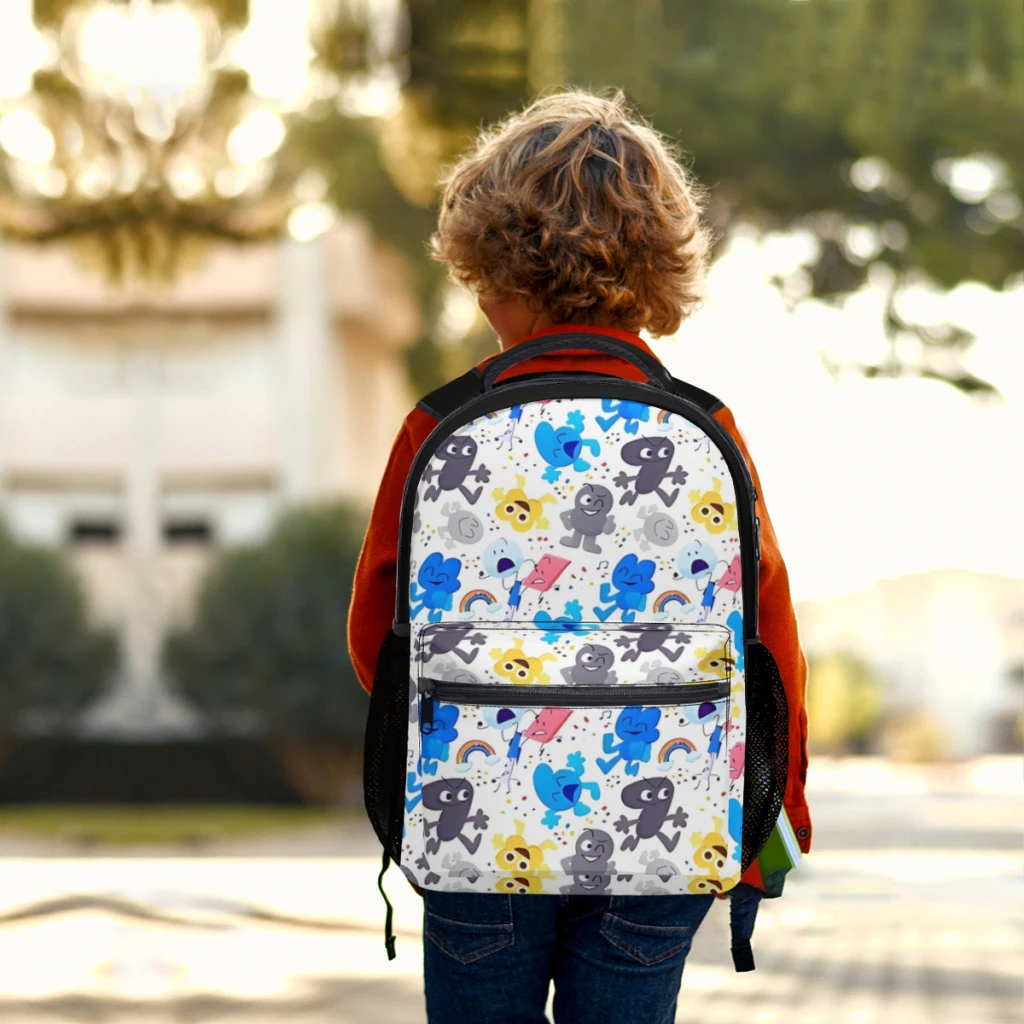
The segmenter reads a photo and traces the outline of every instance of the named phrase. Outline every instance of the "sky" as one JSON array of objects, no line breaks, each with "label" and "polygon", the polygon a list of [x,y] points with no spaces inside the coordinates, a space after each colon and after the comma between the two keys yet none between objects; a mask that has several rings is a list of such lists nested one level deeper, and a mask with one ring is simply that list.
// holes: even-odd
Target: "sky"
[{"label": "sky", "polygon": [[918,380],[866,380],[852,374],[833,381],[818,353],[823,348],[846,357],[876,358],[882,351],[883,289],[869,285],[849,299],[842,310],[807,300],[791,315],[769,277],[792,269],[805,254],[808,240],[794,233],[758,236],[741,230],[709,272],[707,305],[683,325],[677,337],[652,343],[675,375],[713,392],[732,409],[761,477],[762,491],[788,567],[795,600],[810,600],[864,590],[880,579],[950,567],[1024,578],[1024,548],[1018,527],[1024,503],[1024,283],[1000,294],[971,281],[944,295],[921,288],[909,296],[903,311],[930,323],[949,318],[979,335],[967,361],[968,368],[994,383],[1004,395],[1000,403],[982,408],[947,384]]}]

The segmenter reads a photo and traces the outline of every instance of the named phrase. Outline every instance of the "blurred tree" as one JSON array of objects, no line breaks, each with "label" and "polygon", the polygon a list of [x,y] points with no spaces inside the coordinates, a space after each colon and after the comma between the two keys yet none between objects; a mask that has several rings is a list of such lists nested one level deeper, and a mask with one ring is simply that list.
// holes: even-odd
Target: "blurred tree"
[{"label": "blurred tree", "polygon": [[0,733],[11,733],[26,727],[51,733],[67,732],[77,723],[81,711],[104,693],[117,661],[117,646],[112,633],[91,628],[86,622],[85,603],[79,583],[61,556],[49,550],[16,545],[0,525]]},{"label": "blurred tree", "polygon": [[[352,178],[388,174],[406,205],[423,207],[434,196],[430,185],[480,126],[527,101],[540,88],[563,81],[592,88],[621,87],[654,124],[694,155],[694,173],[712,189],[709,215],[720,238],[741,220],[765,230],[799,228],[811,231],[817,243],[812,261],[776,282],[792,303],[810,297],[839,302],[872,274],[888,283],[889,301],[883,325],[890,349],[878,364],[830,364],[836,373],[850,369],[872,376],[920,375],[946,381],[968,394],[993,391],[964,367],[961,356],[973,337],[955,326],[914,323],[900,313],[899,298],[904,286],[924,277],[947,289],[968,278],[1003,288],[1024,266],[1024,223],[1019,175],[1024,163],[1024,25],[1018,0],[805,0],[722,0],[713,4],[664,0],[517,0],[513,2],[408,0],[407,77],[402,111],[375,124],[376,150],[334,178],[333,198],[341,208],[359,208],[375,223],[401,214],[377,182],[370,198]],[[345,162],[329,112],[311,139],[326,165]],[[404,250],[421,262],[432,219],[409,218]]]},{"label": "blurred tree", "polygon": [[846,650],[809,659],[807,694],[808,717],[813,723],[811,741],[816,752],[829,754],[868,753],[878,749],[883,718],[883,683],[877,672],[862,659]]},{"label": "blurred tree", "polygon": [[295,511],[284,516],[265,545],[224,553],[205,581],[192,624],[169,636],[164,659],[174,687],[204,715],[214,731],[225,732],[255,728],[266,734],[335,740],[356,746],[362,738],[367,702],[349,661],[345,632],[353,575],[364,528],[363,520],[346,508],[334,505]]}]

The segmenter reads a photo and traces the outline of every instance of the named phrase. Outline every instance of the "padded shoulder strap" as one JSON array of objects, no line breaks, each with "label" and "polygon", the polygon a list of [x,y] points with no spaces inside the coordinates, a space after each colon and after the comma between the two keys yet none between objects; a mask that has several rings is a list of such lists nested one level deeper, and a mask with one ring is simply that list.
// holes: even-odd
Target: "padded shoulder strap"
[{"label": "padded shoulder strap", "polygon": [[417,403],[417,407],[425,412],[439,422],[481,392],[482,374],[475,367],[466,373],[428,394]]},{"label": "padded shoulder strap", "polygon": [[[480,393],[482,385],[482,373],[474,367],[466,373],[428,394],[417,403],[418,407],[439,422]],[[714,395],[677,378],[672,378],[673,388],[678,395],[692,402],[709,414],[713,414],[723,407],[723,403]]]},{"label": "padded shoulder strap", "polygon": [[715,396],[673,376],[672,381],[675,392],[681,397],[697,405],[707,413],[712,414],[724,407],[724,403]]}]

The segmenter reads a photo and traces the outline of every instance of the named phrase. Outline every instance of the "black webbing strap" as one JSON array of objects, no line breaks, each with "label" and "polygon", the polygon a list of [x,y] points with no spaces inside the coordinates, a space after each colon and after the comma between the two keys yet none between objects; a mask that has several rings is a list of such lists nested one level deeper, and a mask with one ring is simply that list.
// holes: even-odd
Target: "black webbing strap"
[{"label": "black webbing strap", "polygon": [[755,963],[751,943],[757,912],[763,893],[751,884],[741,882],[729,894],[730,916],[731,952],[736,972],[747,972],[755,970]]},{"label": "black webbing strap", "polygon": [[474,368],[432,392],[418,402],[417,406],[439,422],[481,392],[482,384],[482,373]]},{"label": "black webbing strap", "polygon": [[[480,394],[482,389],[482,374],[478,369],[474,368],[432,392],[416,403],[418,407],[439,422],[470,400]],[[723,407],[723,403],[715,396],[677,378],[672,378],[675,393],[698,406],[709,414],[713,414]],[[511,379],[521,382],[523,375]]]},{"label": "black webbing strap", "polygon": [[377,887],[386,905],[385,930],[385,943],[388,961],[396,959],[395,938],[393,931],[393,907],[383,887],[383,880],[390,863],[389,853],[386,849],[383,854],[381,871],[378,876]]}]

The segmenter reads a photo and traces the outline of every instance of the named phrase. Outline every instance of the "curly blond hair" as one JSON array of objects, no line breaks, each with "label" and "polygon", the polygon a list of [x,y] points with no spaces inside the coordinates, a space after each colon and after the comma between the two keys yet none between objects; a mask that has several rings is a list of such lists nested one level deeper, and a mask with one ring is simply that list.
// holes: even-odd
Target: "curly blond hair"
[{"label": "curly blond hair", "polygon": [[671,144],[628,108],[621,91],[603,97],[575,89],[547,95],[482,134],[475,148],[455,165],[445,181],[437,231],[431,241],[434,258],[449,265],[451,278],[487,297],[524,297],[533,309],[546,312],[555,323],[610,324],[630,330],[646,329],[654,336],[670,335],[698,305],[711,237],[701,218],[705,193],[686,171]]}]

